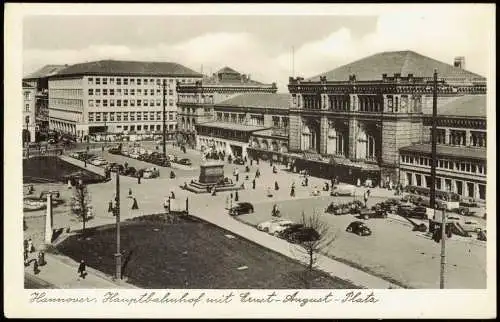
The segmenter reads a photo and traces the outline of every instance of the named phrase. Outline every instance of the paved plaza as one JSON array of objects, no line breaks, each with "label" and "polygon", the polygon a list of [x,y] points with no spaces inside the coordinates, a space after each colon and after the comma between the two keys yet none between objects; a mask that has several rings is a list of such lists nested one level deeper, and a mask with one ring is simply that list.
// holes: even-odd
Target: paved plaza
[{"label": "paved plaza", "polygon": [[[123,220],[147,214],[164,212],[163,201],[173,190],[178,201],[183,203],[188,197],[190,213],[257,243],[291,257],[295,254],[293,247],[285,241],[259,231],[252,226],[271,218],[271,209],[276,202],[279,206],[283,217],[299,222],[302,211],[307,215],[317,212],[337,236],[327,254],[330,258],[322,257],[318,263],[320,269],[356,284],[371,288],[405,287],[416,288],[439,288],[440,245],[422,233],[413,232],[409,223],[394,216],[384,219],[371,219],[366,222],[373,232],[372,236],[362,237],[344,232],[347,225],[357,219],[353,215],[335,216],[323,212],[331,201],[349,201],[356,198],[361,200],[365,188],[356,188],[356,197],[330,197],[326,191],[319,196],[311,196],[311,191],[317,187],[320,191],[326,180],[310,177],[308,187],[303,187],[301,177],[295,173],[290,173],[278,164],[278,173],[274,174],[268,162],[253,163],[248,174],[242,165],[226,164],[224,168],[225,175],[233,179],[232,172],[234,168],[239,168],[240,178],[238,184],[244,183],[246,189],[239,192],[239,201],[250,201],[255,207],[255,213],[234,218],[226,214],[230,192],[222,192],[214,196],[207,194],[195,194],[184,190],[179,187],[192,179],[198,179],[200,159],[200,153],[189,149],[185,155],[176,147],[169,147],[167,153],[189,158],[193,161],[193,170],[160,167],[122,156],[112,155],[99,149],[92,150],[112,162],[126,162],[135,168],[155,167],[160,170],[160,178],[142,179],[140,184],[133,178],[121,176],[121,215]],[[486,244],[473,238],[467,239],[454,236],[447,242],[447,288],[486,288]],[[115,219],[107,210],[109,201],[113,198],[115,191],[115,180],[113,175],[110,182],[88,185],[96,218],[87,223],[88,227],[114,223]],[[82,224],[72,217],[66,204],[54,209],[54,228],[70,227],[71,231],[81,229]],[[29,235],[37,244],[42,242],[44,211],[25,214]],[[368,206],[392,196],[393,192],[383,189],[371,189],[371,195]],[[51,188],[60,190],[64,199],[69,200],[72,191],[63,184],[53,184]],[[128,198],[129,188],[138,202],[139,209],[131,210],[132,199]],[[262,174],[256,181],[256,190],[252,189],[252,181],[258,168]],[[296,197],[290,197],[290,187],[294,182],[296,187]],[[87,169],[99,172],[101,168],[88,165]],[[170,170],[176,173],[176,179],[169,179]],[[42,185],[34,185],[37,190],[48,189]],[[280,185],[279,191],[274,190],[275,180]],[[272,198],[267,197],[268,188],[273,194]],[[155,149],[154,145],[145,148]],[[72,160],[76,165],[80,161]]]}]

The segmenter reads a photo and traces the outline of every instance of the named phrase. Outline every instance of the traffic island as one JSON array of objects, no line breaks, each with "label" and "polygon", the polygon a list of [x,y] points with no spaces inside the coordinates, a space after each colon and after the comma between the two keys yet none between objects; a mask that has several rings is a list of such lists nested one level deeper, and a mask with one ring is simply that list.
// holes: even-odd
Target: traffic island
[{"label": "traffic island", "polygon": [[228,191],[235,191],[244,189],[243,185],[233,183],[233,180],[226,177],[224,177],[224,163],[212,161],[213,162],[206,162],[200,165],[200,174],[198,180],[194,180],[181,186],[182,189],[196,193],[214,193],[213,189],[215,188],[215,192]]}]

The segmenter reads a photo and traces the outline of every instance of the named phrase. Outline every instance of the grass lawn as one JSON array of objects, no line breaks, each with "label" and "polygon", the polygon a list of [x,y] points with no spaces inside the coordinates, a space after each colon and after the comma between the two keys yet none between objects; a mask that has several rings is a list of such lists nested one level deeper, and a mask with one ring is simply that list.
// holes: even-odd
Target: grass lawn
[{"label": "grass lawn", "polygon": [[[164,222],[153,216],[147,216],[123,223],[121,227],[121,245],[124,263],[131,251],[130,258],[125,271],[129,283],[145,288],[202,288],[219,289],[224,288],[251,289],[258,288],[287,289],[305,288],[303,274],[305,267],[299,263],[237,236],[229,238],[224,235],[232,234],[211,224],[188,219],[180,219],[174,223]],[[115,265],[113,254],[116,248],[115,241],[115,230],[113,226],[102,226],[87,231],[90,238],[83,239],[78,235],[71,236],[58,245],[58,251],[78,261],[84,258],[89,266],[113,276]],[[311,288],[337,289],[358,287],[348,282],[332,277],[323,272],[315,271],[312,277]],[[238,270],[244,266],[248,268]]]}]

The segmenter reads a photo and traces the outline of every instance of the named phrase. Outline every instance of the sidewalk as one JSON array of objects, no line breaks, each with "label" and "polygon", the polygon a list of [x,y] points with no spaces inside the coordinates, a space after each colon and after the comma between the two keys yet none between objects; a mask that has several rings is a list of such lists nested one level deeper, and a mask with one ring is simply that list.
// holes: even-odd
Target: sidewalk
[{"label": "sidewalk", "polygon": [[[29,266],[25,267],[25,274],[53,285],[58,288],[65,289],[136,289],[139,288],[123,281],[113,281],[112,277],[108,276],[101,272],[87,266],[87,272],[88,274],[85,279],[79,278],[77,272],[79,264],[68,257],[46,253],[45,252],[45,257],[47,264],[39,267],[40,272],[35,276],[33,272],[33,263]],[[35,257],[37,253],[31,254],[30,259]]]}]

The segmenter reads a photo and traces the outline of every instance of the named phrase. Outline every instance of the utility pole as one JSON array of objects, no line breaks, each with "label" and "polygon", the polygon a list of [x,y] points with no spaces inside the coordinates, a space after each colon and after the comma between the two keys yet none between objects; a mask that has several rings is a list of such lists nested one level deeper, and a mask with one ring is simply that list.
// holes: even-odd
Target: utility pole
[{"label": "utility pole", "polygon": [[431,140],[431,175],[430,198],[430,206],[433,211],[433,216],[435,216],[436,200],[436,170],[437,156],[436,158],[437,150],[436,130],[437,124],[437,71],[435,68],[434,72],[433,83],[433,104],[432,117]]},{"label": "utility pole", "polygon": [[115,278],[118,280],[121,279],[121,261],[120,238],[120,188],[119,173],[117,170],[116,175],[116,195],[115,202],[116,202],[114,210],[115,211],[116,223],[116,251],[115,255],[116,263],[116,274]]},{"label": "utility pole", "polygon": [[167,80],[163,79],[163,103],[163,116],[162,121],[163,129],[162,127],[163,133],[163,155],[166,156],[166,81]]},{"label": "utility pole", "polygon": [[446,230],[446,213],[444,209],[442,211],[442,224],[441,229],[442,227],[441,236],[441,255],[440,280],[440,289],[444,289],[445,287],[445,276],[446,256],[445,250]]}]

